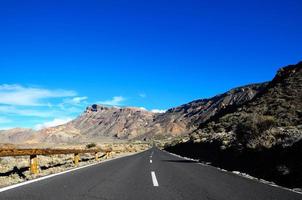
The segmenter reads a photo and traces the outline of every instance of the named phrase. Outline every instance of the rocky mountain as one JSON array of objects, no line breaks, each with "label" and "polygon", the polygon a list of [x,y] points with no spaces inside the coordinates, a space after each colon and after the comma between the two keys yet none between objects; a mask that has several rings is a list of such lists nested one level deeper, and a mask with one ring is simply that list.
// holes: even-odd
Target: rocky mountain
[{"label": "rocky mountain", "polygon": [[87,141],[87,138],[81,134],[80,130],[75,128],[72,124],[68,123],[63,125],[53,127],[45,128],[35,132],[31,136],[27,138],[24,142],[28,144],[45,143],[78,143],[82,142]]},{"label": "rocky mountain", "polygon": [[153,113],[139,108],[123,107],[108,107],[100,105],[94,105],[90,106],[77,118],[66,124],[41,130],[33,133],[24,135],[24,131],[20,129],[13,131],[9,134],[1,134],[3,139],[2,141],[16,143],[22,142],[31,143],[49,142],[53,143],[64,142],[70,142],[90,140],[96,138],[101,138],[108,137],[118,139],[150,139],[155,137],[159,137],[185,135],[195,130],[198,125],[206,121],[223,109],[233,105],[240,105],[250,100],[260,91],[266,86],[266,82],[262,84],[253,84],[233,89],[225,93],[209,99],[203,99],[194,101],[175,108],[171,108],[167,112],[159,114]]},{"label": "rocky mountain", "polygon": [[198,129],[195,133],[204,140],[208,137],[208,139],[219,138],[219,134],[225,142],[229,144],[235,143],[255,148],[258,146],[272,147],[270,146],[281,143],[292,143],[301,139],[302,137],[302,63],[285,67],[280,69],[274,79],[250,101],[240,106],[234,106],[229,109],[223,110],[206,123],[201,123]]},{"label": "rocky mountain", "polygon": [[200,124],[204,123],[221,111],[227,109],[232,106],[238,106],[243,104],[249,101],[254,98],[254,96],[264,89],[267,85],[267,83],[263,83],[259,84],[253,84],[240,87],[231,90],[227,92],[213,97],[208,99],[202,99],[191,102],[168,110],[164,113],[157,115],[154,120],[150,125],[147,132],[138,138],[151,138],[157,135],[158,136],[164,135],[169,136],[186,135],[191,132],[198,128]]},{"label": "rocky mountain", "polygon": [[20,128],[2,131],[0,133],[0,143],[67,143],[77,143],[97,140],[116,139],[130,139],[142,134],[145,133],[157,114],[139,108],[125,107],[122,108],[118,107],[108,107],[96,104],[86,108],[86,110],[77,118],[65,124],[59,126],[47,128],[37,131],[29,129],[20,129]]},{"label": "rocky mountain", "polygon": [[80,116],[66,124],[54,127],[42,129],[43,130],[38,131],[26,140],[27,143],[40,143],[38,142],[55,143],[61,142],[68,143],[90,141],[107,138],[122,139],[131,139],[146,132],[147,127],[151,124],[156,114],[139,108],[126,107],[122,108],[118,107],[108,107],[94,104],[94,105],[87,107],[85,111]]},{"label": "rocky mountain", "polygon": [[[24,137],[20,129],[20,133],[16,130],[9,134],[2,134],[3,141],[15,143],[23,142],[30,143],[50,142],[50,143],[83,141],[107,137],[118,139],[142,139],[147,140],[156,137],[167,137],[190,134],[198,125],[208,120],[217,113],[223,109],[227,108],[234,105],[240,105],[250,100],[266,86],[266,83],[249,85],[233,89],[225,93],[209,99],[203,99],[194,101],[175,108],[171,108],[167,112],[159,114],[153,113],[139,108],[123,107],[125,108],[113,107],[109,107],[98,105],[89,106],[79,117],[66,124],[55,127],[47,128],[41,130],[30,134]],[[23,136],[16,139],[19,135]]]},{"label": "rocky mountain", "polygon": [[28,140],[34,133],[34,131],[33,129],[19,128],[12,128],[14,129],[5,130],[1,130],[0,133],[0,139],[1,143],[21,143]]},{"label": "rocky mountain", "polygon": [[[301,97],[300,63],[296,66],[291,66],[281,69],[275,78],[271,82],[258,84],[253,84],[233,89],[225,93],[206,99],[201,99],[167,110],[165,113],[157,114],[138,108],[122,107],[109,107],[98,105],[89,106],[79,117],[66,124],[60,126],[48,128],[32,133],[23,135],[24,131],[18,129],[7,134],[1,134],[0,139],[6,142],[20,142],[24,141],[29,143],[50,142],[76,142],[98,138],[133,139],[140,139],[147,140],[153,138],[160,138],[178,136],[186,136],[190,135],[197,140],[211,140],[217,138],[221,138],[227,146],[237,139],[241,137],[241,142],[250,145],[258,145],[261,137],[267,137],[264,135],[247,139],[246,134],[241,134],[238,132],[246,132],[247,127],[242,126],[244,121],[258,120],[259,117],[265,123],[274,123],[279,124],[273,130],[275,135],[278,132],[299,132],[296,127],[290,126],[300,124],[301,114],[299,100]],[[275,142],[279,140],[276,137]],[[258,132],[261,132],[260,127]]]},{"label": "rocky mountain", "polygon": [[278,71],[274,79],[267,84],[267,86],[254,96],[251,100],[246,102],[241,105],[230,106],[229,108],[223,109],[204,123],[200,123],[197,129],[185,139],[174,141],[166,146],[166,150],[185,156],[197,159],[231,171],[239,171],[247,173],[253,176],[268,180],[287,187],[295,188],[302,188],[301,153],[302,155],[302,62],[282,68]]},{"label": "rocky mountain", "polygon": [[91,137],[104,136],[115,137],[121,139],[130,139],[146,132],[147,126],[148,128],[156,115],[156,114],[139,108],[129,107],[119,108],[121,107],[107,107],[99,105],[93,105],[88,107],[84,113],[79,117],[71,122],[71,123],[75,128],[80,130],[83,135]]}]

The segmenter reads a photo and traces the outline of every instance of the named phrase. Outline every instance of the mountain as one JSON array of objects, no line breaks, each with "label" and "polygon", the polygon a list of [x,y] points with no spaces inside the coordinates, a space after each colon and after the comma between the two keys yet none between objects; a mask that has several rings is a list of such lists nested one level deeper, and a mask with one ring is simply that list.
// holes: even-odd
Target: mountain
[{"label": "mountain", "polygon": [[217,113],[223,109],[227,108],[234,105],[240,105],[250,100],[266,86],[266,83],[249,85],[233,89],[225,93],[209,99],[204,99],[198,100],[170,109],[166,112],[160,114],[147,111],[139,108],[129,107],[109,107],[95,104],[87,107],[85,111],[77,118],[66,124],[54,127],[46,128],[35,132],[33,131],[24,138],[22,129],[20,133],[16,130],[9,134],[2,134],[3,141],[15,143],[25,142],[28,143],[70,143],[82,141],[90,141],[94,139],[114,138],[117,139],[137,139],[148,140],[155,137],[159,138],[183,135],[187,135],[197,128],[199,124],[208,120]]},{"label": "mountain", "polygon": [[33,129],[19,128],[12,128],[14,129],[5,130],[1,130],[0,133],[0,139],[1,143],[21,143],[27,140],[34,134],[34,130]]},{"label": "mountain", "polygon": [[227,92],[213,97],[208,99],[202,99],[191,102],[168,110],[164,113],[156,115],[155,119],[148,128],[147,132],[138,138],[151,138],[155,136],[169,136],[186,135],[190,133],[196,129],[200,124],[205,122],[218,113],[222,110],[226,109],[232,106],[238,106],[243,104],[249,101],[254,98],[254,96],[264,89],[267,85],[267,83],[263,83],[259,84],[253,84],[240,87],[231,90]]},{"label": "mountain", "polygon": [[[224,142],[226,146],[233,144],[239,144],[237,138],[241,140],[240,144],[252,146],[263,145],[271,145],[277,142],[281,138],[273,137],[274,142],[268,142],[272,135],[282,135],[286,132],[291,136],[293,132],[297,136],[295,140],[300,138],[299,131],[296,125],[300,123],[301,115],[300,103],[301,95],[301,81],[300,72],[301,64],[297,64],[299,65],[282,68],[271,82],[247,85],[233,89],[225,93],[206,99],[201,99],[167,110],[165,113],[157,114],[138,108],[124,107],[108,107],[100,105],[90,105],[80,116],[68,123],[60,126],[43,129],[35,132],[31,131],[27,134],[22,130],[18,130],[3,133],[0,137],[1,141],[36,143],[43,142],[78,142],[96,139],[108,138],[119,139],[135,139],[148,140],[154,138],[161,138],[178,136],[191,137],[197,141],[204,141],[218,139]],[[258,127],[259,136],[255,137],[255,133],[249,134],[254,136],[249,138],[246,133],[254,127],[246,127],[247,125],[254,126],[253,120],[262,121],[260,126],[274,126],[274,129],[269,129],[272,133],[262,134],[262,129]]]},{"label": "mountain", "polygon": [[240,105],[250,100],[260,91],[266,86],[266,83],[249,85],[233,89],[225,93],[209,99],[204,99],[198,100],[170,109],[166,112],[160,114],[147,111],[139,108],[129,107],[109,107],[95,104],[87,107],[85,111],[77,118],[66,124],[54,127],[46,128],[35,132],[31,130],[30,134],[24,136],[24,131],[20,129],[13,131],[9,134],[1,134],[3,141],[15,143],[25,142],[28,143],[58,143],[62,142],[66,143],[71,142],[85,141],[99,138],[100,139],[105,137],[119,139],[140,139],[147,140],[156,137],[160,138],[181,135],[186,135],[192,132],[201,123],[206,121],[223,109],[233,105]]},{"label": "mountain", "polygon": [[203,140],[217,138],[218,139],[220,134],[222,140],[229,144],[235,144],[246,145],[252,148],[255,148],[259,146],[270,147],[273,145],[281,143],[285,145],[300,140],[302,137],[301,131],[302,119],[302,62],[295,65],[291,65],[280,69],[273,80],[250,101],[240,106],[235,106],[230,109],[223,110],[206,123],[201,123],[195,133]]},{"label": "mountain", "polygon": [[274,79],[267,84],[266,87],[256,94],[251,100],[246,102],[241,105],[236,105],[223,109],[208,120],[200,123],[196,130],[191,133],[189,137],[176,140],[166,145],[166,150],[184,156],[198,159],[202,162],[208,162],[215,166],[231,171],[240,171],[259,178],[274,182],[280,185],[293,188],[302,188],[302,175],[301,166],[302,160],[301,156],[302,152],[302,62],[282,68],[278,71]]},{"label": "mountain", "polygon": [[74,127],[81,130],[81,134],[91,137],[104,136],[115,137],[121,139],[130,139],[144,133],[146,129],[151,123],[156,115],[155,113],[144,110],[139,108],[129,107],[119,108],[121,107],[107,107],[99,105],[92,105],[86,109],[85,113],[76,119],[71,122]]},{"label": "mountain", "polygon": [[126,107],[122,108],[118,107],[108,107],[94,104],[94,105],[87,107],[85,111],[77,118],[63,125],[43,129],[37,132],[27,139],[27,143],[37,143],[41,142],[50,143],[57,143],[59,142],[70,143],[99,140],[108,138],[119,139],[131,139],[146,132],[146,129],[154,119],[155,113],[138,108]]}]

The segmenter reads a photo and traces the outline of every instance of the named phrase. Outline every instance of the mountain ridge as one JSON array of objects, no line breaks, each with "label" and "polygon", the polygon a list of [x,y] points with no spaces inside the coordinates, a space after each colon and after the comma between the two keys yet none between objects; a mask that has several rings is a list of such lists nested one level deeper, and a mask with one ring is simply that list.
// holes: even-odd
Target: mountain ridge
[{"label": "mountain ridge", "polygon": [[[180,136],[192,136],[199,140],[204,140],[204,136],[208,134],[209,138],[218,137],[216,133],[224,133],[221,135],[226,135],[232,128],[220,125],[227,122],[216,123],[217,120],[221,120],[233,113],[238,109],[243,109],[253,104],[254,100],[259,98],[267,93],[270,88],[278,88],[276,83],[279,83],[291,77],[296,70],[301,68],[301,62],[296,65],[291,65],[280,69],[272,81],[261,83],[246,85],[234,88],[226,92],[210,98],[198,99],[182,105],[169,109],[164,113],[154,113],[140,108],[132,107],[126,107],[106,106],[94,104],[87,107],[83,113],[75,119],[65,124],[55,127],[47,128],[37,131],[32,131],[27,135],[26,131],[2,131],[1,137],[2,141],[22,142],[22,140],[29,143],[50,142],[56,143],[59,142],[74,142],[90,140],[107,137],[126,140],[151,140],[154,138],[162,138]],[[291,84],[284,93],[289,92],[297,86]],[[229,122],[230,126],[237,126],[237,121]],[[271,93],[272,96],[282,89],[276,89],[275,93]],[[286,109],[283,109],[283,115],[286,115]],[[274,99],[269,99],[274,106]],[[290,111],[295,114],[300,110]],[[295,100],[293,104],[299,104]],[[228,137],[234,137],[230,133]],[[301,81],[298,75],[298,82]],[[259,105],[264,102],[258,102]]]}]

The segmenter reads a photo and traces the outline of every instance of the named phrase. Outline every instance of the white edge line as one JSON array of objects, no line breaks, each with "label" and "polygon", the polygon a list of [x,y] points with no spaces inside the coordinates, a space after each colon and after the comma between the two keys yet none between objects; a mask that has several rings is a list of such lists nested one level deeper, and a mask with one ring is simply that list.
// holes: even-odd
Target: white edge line
[{"label": "white edge line", "polygon": [[[40,181],[57,176],[74,171],[78,170],[92,166],[100,164],[117,159],[126,157],[134,155],[140,153],[144,152],[143,150],[142,152],[138,152],[133,154],[123,156],[115,158],[113,158],[105,160],[95,163],[90,164],[75,168],[61,172],[54,174],[52,174],[38,178],[23,182],[8,186],[1,188],[0,189],[0,193],[1,193],[5,191],[20,187],[25,185]],[[145,151],[147,151],[146,149]]]},{"label": "white edge line", "polygon": [[253,180],[260,183],[274,187],[288,191],[293,192],[298,194],[302,194],[302,192],[298,191],[292,189],[277,185],[278,184],[267,182],[269,181],[262,181],[262,179],[248,175],[249,177],[236,173],[238,172],[232,171],[234,172],[228,171],[227,170],[217,167],[215,167],[211,165],[204,163],[200,163],[199,160],[195,159],[187,158],[188,157],[183,157],[179,155],[169,152],[165,150],[161,150],[171,155],[188,160],[195,161],[197,162],[195,163],[203,166],[212,167],[226,173],[231,173],[238,176],[251,180]]},{"label": "white edge line", "polygon": [[158,187],[159,185],[154,171],[152,171],[151,174],[153,185],[154,187]]}]

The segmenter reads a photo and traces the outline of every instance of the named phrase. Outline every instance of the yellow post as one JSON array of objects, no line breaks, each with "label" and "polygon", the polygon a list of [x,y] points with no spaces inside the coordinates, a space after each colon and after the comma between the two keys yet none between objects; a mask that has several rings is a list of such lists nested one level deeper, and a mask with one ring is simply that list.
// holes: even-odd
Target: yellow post
[{"label": "yellow post", "polygon": [[74,165],[77,166],[78,166],[79,162],[79,157],[80,159],[79,153],[75,153],[74,156]]},{"label": "yellow post", "polygon": [[98,152],[95,152],[95,160],[98,161],[99,159],[99,157]]},{"label": "yellow post", "polygon": [[30,173],[36,175],[38,174],[38,160],[37,155],[30,155]]},{"label": "yellow post", "polygon": [[110,152],[106,152],[106,159],[108,159],[110,155]]}]

